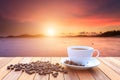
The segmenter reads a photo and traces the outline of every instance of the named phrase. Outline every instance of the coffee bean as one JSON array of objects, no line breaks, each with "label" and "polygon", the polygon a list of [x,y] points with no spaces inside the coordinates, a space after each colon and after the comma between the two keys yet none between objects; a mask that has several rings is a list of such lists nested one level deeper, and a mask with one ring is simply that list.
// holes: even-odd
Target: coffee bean
[{"label": "coffee bean", "polygon": [[66,74],[68,73],[66,70],[62,71]]},{"label": "coffee bean", "polygon": [[38,73],[40,75],[44,75],[51,74],[54,76],[52,77],[57,77],[59,72],[66,73],[68,72],[63,68],[65,67],[62,67],[59,63],[53,64],[52,64],[48,61],[44,62],[40,61],[35,61],[37,62],[32,62],[28,64],[27,62],[27,64],[19,63],[14,65],[12,64],[8,66],[7,65],[7,70],[11,70],[18,71],[27,72],[25,73],[32,75],[30,74]]},{"label": "coffee bean", "polygon": [[57,77],[58,75],[57,71],[56,73],[51,74],[53,75],[53,77]]},{"label": "coffee bean", "polygon": [[11,70],[14,70],[14,67],[11,67]]},{"label": "coffee bean", "polygon": [[20,71],[20,69],[18,68],[16,68],[15,71]]},{"label": "coffee bean", "polygon": [[10,66],[7,66],[7,70],[10,70]]},{"label": "coffee bean", "polygon": [[72,65],[80,66],[78,64],[72,61],[66,60],[64,63]]},{"label": "coffee bean", "polygon": [[10,67],[14,66],[12,65],[11,63]]},{"label": "coffee bean", "polygon": [[27,72],[30,74],[32,74],[36,72],[30,71]]},{"label": "coffee bean", "polygon": [[64,69],[64,67],[61,67],[61,69]]},{"label": "coffee bean", "polygon": [[41,72],[40,70],[39,75],[44,75],[45,74],[42,70]]},{"label": "coffee bean", "polygon": [[26,70],[22,69],[22,73],[23,72]]},{"label": "coffee bean", "polygon": [[57,63],[55,65],[59,66],[61,64]]}]

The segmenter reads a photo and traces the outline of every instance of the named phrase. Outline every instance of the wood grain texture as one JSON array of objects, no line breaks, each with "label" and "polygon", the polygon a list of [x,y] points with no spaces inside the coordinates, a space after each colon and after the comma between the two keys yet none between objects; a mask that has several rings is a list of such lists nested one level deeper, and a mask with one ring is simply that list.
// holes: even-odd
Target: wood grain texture
[{"label": "wood grain texture", "polygon": [[118,60],[113,57],[107,58],[109,57],[105,58],[106,60],[115,66],[119,68],[120,68],[120,60]]},{"label": "wood grain texture", "polygon": [[[98,67],[108,76],[111,80],[119,80],[120,79],[120,75],[118,74],[108,66],[106,65],[104,65],[106,64],[101,61],[101,63]],[[101,59],[100,57],[99,60]]]},{"label": "wood grain texture", "polygon": [[[87,70],[80,70],[75,72],[77,73],[80,80],[95,80],[91,73]],[[86,78],[86,76],[87,76],[87,77]]]},{"label": "wood grain texture", "polygon": [[[19,78],[18,80],[33,80],[35,76],[35,74],[32,74],[30,75],[25,72],[22,72],[22,74]],[[35,57],[33,58],[32,59],[30,62],[34,62],[42,59],[39,57]]]},{"label": "wood grain texture", "polygon": [[61,66],[63,66],[68,70],[68,74],[59,73],[58,77],[56,78],[55,78],[51,75],[40,75],[36,73],[31,75],[27,74],[28,73],[18,71],[18,72],[13,71],[9,70],[7,70],[7,66],[11,64],[24,63],[28,63],[32,61],[34,62],[35,61],[50,61],[50,62],[55,64],[56,63],[60,63],[61,65],[60,61],[62,58],[66,58],[64,57],[36,57],[0,57],[0,80],[120,80],[120,57],[100,57],[97,59],[101,62],[99,66],[88,70],[73,70],[63,65]]},{"label": "wood grain texture", "polygon": [[9,62],[14,58],[10,57],[8,58],[1,58],[0,61],[0,68],[7,64]]},{"label": "wood grain texture", "polygon": [[[53,74],[50,74],[50,80],[64,80],[64,78],[63,73],[59,73],[57,77],[56,78],[51,75]],[[51,57],[51,63],[54,64],[59,63],[60,65],[60,62],[61,58],[59,57]]]},{"label": "wood grain texture", "polygon": [[[68,74],[64,74],[64,79],[67,80],[79,80],[79,78],[77,74],[74,70],[71,69],[66,67],[67,66],[64,66],[65,68],[68,72]],[[60,58],[63,59],[65,57]]]},{"label": "wood grain texture", "polygon": [[68,70],[68,74],[66,74],[64,75],[65,79],[66,80],[80,80],[77,74],[74,70],[67,68],[66,69]]},{"label": "wood grain texture", "polygon": [[[49,75],[42,75],[36,74],[34,80],[49,80]],[[43,57],[42,56],[41,61],[49,61],[50,63],[50,58],[49,57],[45,58],[47,57]]]},{"label": "wood grain texture", "polygon": [[116,63],[112,61],[115,61],[117,62],[117,60],[115,60],[111,61],[111,58],[107,59],[108,58],[102,58],[101,60],[101,58],[99,59],[113,70],[119,74],[120,74],[120,67],[118,66],[116,65],[118,64],[114,64]]},{"label": "wood grain texture", "polygon": [[[8,73],[12,71],[8,70],[7,71],[7,66],[11,64],[15,64],[19,62],[24,58],[21,57],[16,57],[12,60],[6,65],[0,69],[0,80],[2,80],[5,76],[6,78],[7,74],[10,74]],[[6,59],[7,59],[7,58],[6,57]]]},{"label": "wood grain texture", "polygon": [[111,80],[104,72],[99,69],[100,68],[94,67],[96,68],[89,69],[89,71],[93,76],[95,80]]},{"label": "wood grain texture", "polygon": [[[18,79],[22,73],[22,71],[18,71],[14,72],[16,71],[12,71],[6,75],[3,79],[4,80],[18,80]],[[29,63],[32,58],[30,57],[26,57],[19,63]]]}]

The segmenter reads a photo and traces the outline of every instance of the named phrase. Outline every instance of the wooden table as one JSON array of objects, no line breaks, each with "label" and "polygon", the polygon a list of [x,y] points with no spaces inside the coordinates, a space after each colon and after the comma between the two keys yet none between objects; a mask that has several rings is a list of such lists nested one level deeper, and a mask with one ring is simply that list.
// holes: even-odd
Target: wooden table
[{"label": "wooden table", "polygon": [[80,70],[78,71],[70,69],[66,67],[64,67],[68,70],[68,74],[66,74],[60,73],[57,78],[55,78],[51,75],[43,75],[41,76],[37,74],[33,74],[31,75],[27,74],[24,72],[22,72],[18,71],[18,72],[7,70],[6,67],[11,64],[16,64],[20,62],[21,63],[28,63],[32,61],[38,61],[36,60],[46,61],[50,61],[52,63],[58,63],[56,62],[60,63],[61,57],[0,57],[0,80],[120,80],[120,57],[103,57],[97,58],[100,60],[101,64],[97,67],[87,70]]}]

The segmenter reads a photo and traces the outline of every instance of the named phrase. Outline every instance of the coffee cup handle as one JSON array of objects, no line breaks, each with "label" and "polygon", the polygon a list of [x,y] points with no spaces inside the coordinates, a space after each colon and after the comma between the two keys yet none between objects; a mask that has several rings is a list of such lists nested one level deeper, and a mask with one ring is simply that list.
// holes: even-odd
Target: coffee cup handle
[{"label": "coffee cup handle", "polygon": [[94,57],[99,57],[100,53],[99,50],[95,49],[94,52],[97,52],[97,55]]}]

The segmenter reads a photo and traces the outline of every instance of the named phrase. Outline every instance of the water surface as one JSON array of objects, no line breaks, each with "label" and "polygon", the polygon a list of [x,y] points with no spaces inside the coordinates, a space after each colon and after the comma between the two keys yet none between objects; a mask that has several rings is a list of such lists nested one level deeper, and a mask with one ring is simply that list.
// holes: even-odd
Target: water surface
[{"label": "water surface", "polygon": [[77,37],[73,37],[75,38],[0,38],[0,56],[67,56],[67,49],[65,49],[69,46],[78,45],[85,45],[89,46],[94,47],[94,48],[99,50],[101,54],[99,55],[102,56],[120,56],[120,38],[106,37],[108,38],[104,37],[101,38],[97,37],[81,37],[83,38]]}]

